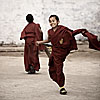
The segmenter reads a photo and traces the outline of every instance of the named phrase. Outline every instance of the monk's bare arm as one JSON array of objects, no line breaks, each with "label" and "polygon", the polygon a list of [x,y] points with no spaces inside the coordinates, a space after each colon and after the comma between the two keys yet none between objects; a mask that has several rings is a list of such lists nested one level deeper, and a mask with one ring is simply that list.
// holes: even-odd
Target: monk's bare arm
[{"label": "monk's bare arm", "polygon": [[40,44],[51,42],[48,40],[49,39],[41,41],[36,41],[36,45],[38,46]]}]

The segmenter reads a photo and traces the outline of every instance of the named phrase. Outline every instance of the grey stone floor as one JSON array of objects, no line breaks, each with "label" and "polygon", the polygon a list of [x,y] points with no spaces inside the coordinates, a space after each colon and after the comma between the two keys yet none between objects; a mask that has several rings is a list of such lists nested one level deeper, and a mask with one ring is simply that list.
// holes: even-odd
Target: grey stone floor
[{"label": "grey stone floor", "polygon": [[[100,100],[100,51],[99,51],[88,49],[87,50],[87,46],[81,46],[80,44],[78,51],[72,52],[70,54],[66,59],[66,60],[64,63],[64,71],[66,79],[65,82],[66,82],[65,86],[68,92],[68,95],[60,95],[59,92],[59,88],[56,83],[55,83],[49,78],[48,69],[48,58],[44,52],[41,52],[39,56],[40,57],[40,61],[41,67],[40,71],[33,75],[29,75],[24,71],[23,56],[23,48],[14,48],[8,47],[9,49],[1,47],[0,50],[1,50],[0,55],[0,100]],[[18,52],[14,52],[14,51],[10,52],[10,49],[12,50],[14,49],[15,51],[19,50]],[[5,50],[8,50],[9,52],[5,52]],[[86,48],[82,48],[82,47],[86,47]]]}]

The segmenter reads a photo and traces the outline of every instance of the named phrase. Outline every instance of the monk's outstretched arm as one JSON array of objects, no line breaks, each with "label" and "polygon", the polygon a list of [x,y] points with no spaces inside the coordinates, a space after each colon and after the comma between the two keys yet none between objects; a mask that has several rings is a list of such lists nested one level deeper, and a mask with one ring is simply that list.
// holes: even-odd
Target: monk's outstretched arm
[{"label": "monk's outstretched arm", "polygon": [[36,45],[38,46],[40,44],[51,42],[48,40],[49,39],[41,41],[36,41]]}]

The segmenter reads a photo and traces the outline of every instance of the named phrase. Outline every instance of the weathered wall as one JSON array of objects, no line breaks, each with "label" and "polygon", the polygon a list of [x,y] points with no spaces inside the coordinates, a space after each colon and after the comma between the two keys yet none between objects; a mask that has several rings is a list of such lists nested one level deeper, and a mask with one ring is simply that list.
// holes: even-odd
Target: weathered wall
[{"label": "weathered wall", "polygon": [[[47,36],[47,31],[50,27],[48,21],[48,17],[52,14],[57,14],[60,18],[60,24],[66,25],[68,27],[74,30],[80,28],[85,28],[87,29],[94,34],[100,36],[100,29],[99,31],[100,23],[100,0],[0,0],[0,42],[3,41],[5,42],[3,43],[12,43],[19,44],[25,41],[19,41],[20,34],[22,30],[25,26],[27,23],[25,19],[26,15],[29,13],[33,14],[35,19],[34,21],[41,24],[42,29],[44,33],[44,40]],[[80,35],[75,38],[82,38],[82,36]]]}]

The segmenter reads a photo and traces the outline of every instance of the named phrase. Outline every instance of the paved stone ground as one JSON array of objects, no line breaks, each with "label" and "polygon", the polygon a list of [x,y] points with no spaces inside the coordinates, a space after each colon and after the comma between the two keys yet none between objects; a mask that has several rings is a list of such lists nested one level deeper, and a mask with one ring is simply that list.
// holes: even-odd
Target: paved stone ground
[{"label": "paved stone ground", "polygon": [[65,62],[64,63],[64,71],[66,78],[66,82],[65,86],[68,92],[68,95],[65,95],[63,96],[59,94],[59,89],[57,85],[49,78],[48,71],[48,58],[44,52],[41,52],[39,56],[40,56],[40,61],[41,67],[40,71],[33,75],[29,75],[24,71],[23,56],[23,47],[0,47],[0,100],[100,100],[100,51],[92,50],[90,48],[89,50],[87,45],[79,45],[79,50],[74,52],[74,51],[70,53],[71,54],[67,57]]}]

